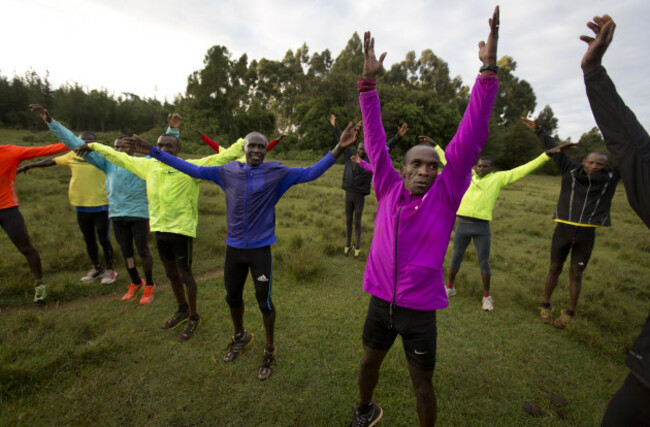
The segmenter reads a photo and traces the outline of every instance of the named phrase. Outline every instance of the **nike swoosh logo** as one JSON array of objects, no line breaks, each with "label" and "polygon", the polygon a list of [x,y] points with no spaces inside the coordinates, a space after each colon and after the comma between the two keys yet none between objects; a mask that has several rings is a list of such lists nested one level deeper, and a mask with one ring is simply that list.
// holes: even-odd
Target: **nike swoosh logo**
[{"label": "nike swoosh logo", "polygon": [[429,353],[425,351],[426,352],[419,352],[418,350],[414,350],[414,353],[418,355],[423,355]]}]

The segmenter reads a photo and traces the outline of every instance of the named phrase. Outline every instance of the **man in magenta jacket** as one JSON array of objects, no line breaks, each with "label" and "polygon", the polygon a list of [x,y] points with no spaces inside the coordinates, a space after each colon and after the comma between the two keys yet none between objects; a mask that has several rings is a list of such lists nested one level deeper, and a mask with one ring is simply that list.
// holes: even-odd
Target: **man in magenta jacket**
[{"label": "man in magenta jacket", "polygon": [[373,170],[373,182],[378,201],[374,236],[364,276],[363,288],[372,295],[363,331],[363,353],[359,377],[360,403],[355,409],[352,425],[373,425],[382,417],[382,409],[371,400],[378,381],[380,366],[397,335],[401,335],[417,400],[417,411],[420,425],[434,425],[436,414],[436,400],[432,383],[436,346],[436,310],[448,307],[443,277],[442,265],[460,202],[470,183],[472,168],[489,134],[488,123],[498,87],[496,72],[496,55],[499,21],[498,6],[489,22],[491,30],[487,43],[479,42],[479,57],[484,64],[473,88],[469,104],[455,136],[444,151],[448,163],[439,175],[440,158],[432,146],[418,144],[407,152],[400,172],[395,170],[385,145],[385,135],[374,77],[381,68],[385,53],[377,60],[374,51],[374,41],[368,31],[364,37],[365,58],[362,79],[358,82],[366,148]]}]

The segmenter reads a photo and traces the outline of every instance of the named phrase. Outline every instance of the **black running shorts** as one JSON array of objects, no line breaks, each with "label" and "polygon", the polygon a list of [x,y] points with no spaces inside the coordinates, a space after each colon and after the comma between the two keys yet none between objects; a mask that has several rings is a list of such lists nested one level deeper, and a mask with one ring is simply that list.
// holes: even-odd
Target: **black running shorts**
[{"label": "black running shorts", "polygon": [[571,251],[571,263],[578,266],[583,269],[586,268],[595,243],[595,227],[589,227],[579,226],[558,222],[552,239],[551,252],[551,262],[565,262],[568,256]]},{"label": "black running shorts", "polygon": [[367,315],[363,329],[363,343],[374,350],[385,351],[390,349],[398,334],[402,337],[403,348],[408,362],[420,369],[433,372],[435,365],[437,333],[436,322],[436,310],[426,311],[415,310],[394,306],[391,314],[390,303],[374,296],[371,296]]},{"label": "black running shorts", "polygon": [[156,241],[159,254],[162,261],[168,261],[175,260],[179,266],[187,267],[191,266],[192,258],[193,238],[188,236],[175,233],[160,232],[156,232]]}]

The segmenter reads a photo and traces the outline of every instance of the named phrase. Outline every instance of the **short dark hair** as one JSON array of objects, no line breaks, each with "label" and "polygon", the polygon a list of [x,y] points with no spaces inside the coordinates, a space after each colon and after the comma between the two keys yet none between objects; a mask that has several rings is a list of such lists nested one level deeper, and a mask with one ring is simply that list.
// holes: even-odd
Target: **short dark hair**
[{"label": "short dark hair", "polygon": [[485,155],[478,157],[477,163],[477,165],[479,161],[486,161],[490,162],[491,165],[494,165],[494,160],[491,156]]},{"label": "short dark hair", "polygon": [[97,141],[96,137],[94,133],[90,131],[82,131],[79,136],[82,140],[87,141]]},{"label": "short dark hair", "polygon": [[178,137],[174,134],[170,133],[165,133],[161,135],[160,138],[164,137],[167,138],[173,138],[176,142],[176,143],[180,148],[180,141]]}]

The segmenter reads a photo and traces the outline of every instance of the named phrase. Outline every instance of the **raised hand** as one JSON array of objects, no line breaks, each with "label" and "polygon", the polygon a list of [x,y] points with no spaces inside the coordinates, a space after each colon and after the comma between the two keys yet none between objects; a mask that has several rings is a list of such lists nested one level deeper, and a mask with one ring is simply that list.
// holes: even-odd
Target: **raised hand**
[{"label": "raised hand", "polygon": [[497,65],[497,52],[498,36],[500,24],[500,18],[499,20],[500,13],[499,6],[496,6],[494,10],[492,18],[489,19],[490,32],[488,36],[487,43],[483,41],[479,41],[479,58],[483,63],[485,65]]},{"label": "raised hand", "polygon": [[577,146],[579,144],[577,143],[569,142],[552,148],[545,151],[546,155],[551,156],[562,153]]},{"label": "raised hand", "polygon": [[198,129],[195,125],[190,125],[190,128],[200,135],[203,135],[203,132]]},{"label": "raised hand", "polygon": [[182,122],[182,118],[180,114],[176,113],[171,114],[171,112],[168,116],[167,120],[169,125],[172,129],[176,129],[180,128]]},{"label": "raised hand", "polygon": [[343,148],[347,148],[356,142],[358,138],[359,133],[361,126],[361,121],[356,125],[351,121],[342,133],[339,141],[339,145]]},{"label": "raised hand", "polygon": [[397,134],[401,137],[402,137],[406,134],[408,130],[408,126],[406,122],[399,127],[398,126]]},{"label": "raised hand", "polygon": [[25,165],[20,167],[17,169],[17,174],[24,173],[26,173],[32,167],[29,165]]},{"label": "raised hand", "polygon": [[132,138],[134,142],[134,151],[143,154],[149,154],[153,146],[152,144],[136,135],[137,134],[133,134]]},{"label": "raised hand", "polygon": [[598,16],[594,17],[592,22],[588,22],[587,25],[595,34],[595,38],[583,35],[579,38],[588,44],[587,50],[581,61],[581,66],[585,74],[601,65],[603,57],[610,44],[613,39],[614,32],[616,25],[609,15],[604,15],[601,17]]},{"label": "raised hand", "polygon": [[276,143],[277,143],[281,142],[285,137],[286,139],[286,134],[281,134],[281,135],[276,138],[275,137]]},{"label": "raised hand", "polygon": [[387,53],[385,52],[381,54],[379,60],[377,60],[374,49],[374,38],[371,37],[370,31],[364,32],[364,61],[362,75],[363,79],[374,79],[376,74],[380,71],[383,65],[383,61],[385,58]]},{"label": "raised hand", "polygon": [[523,124],[534,132],[537,132],[539,128],[536,119],[532,120],[526,118],[522,116],[521,119],[521,120]]},{"label": "raised hand", "polygon": [[84,144],[79,146],[74,150],[77,155],[81,157],[86,157],[90,152],[94,151],[87,143]]},{"label": "raised hand", "polygon": [[336,127],[336,116],[332,113],[330,117],[329,121],[332,126],[332,127]]},{"label": "raised hand", "polygon": [[44,122],[48,123],[52,123],[52,118],[48,111],[43,107],[39,104],[29,104],[29,107],[32,112],[36,111],[40,115]]},{"label": "raised hand", "polygon": [[421,144],[422,143],[435,147],[437,144],[433,139],[429,137],[424,135],[421,135],[417,137]]},{"label": "raised hand", "polygon": [[352,155],[350,158],[350,160],[360,165],[361,159],[358,155]]}]

